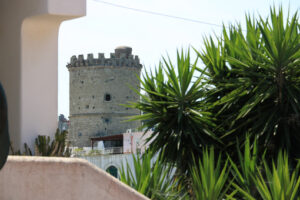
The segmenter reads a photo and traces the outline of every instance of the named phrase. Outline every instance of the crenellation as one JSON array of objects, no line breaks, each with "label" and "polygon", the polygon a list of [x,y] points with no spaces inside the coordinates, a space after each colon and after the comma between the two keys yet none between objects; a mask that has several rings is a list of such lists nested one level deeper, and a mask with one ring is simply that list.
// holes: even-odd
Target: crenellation
[{"label": "crenellation", "polygon": [[89,66],[94,65],[94,58],[92,53],[88,54],[88,58],[87,61],[89,62],[87,62]]},{"label": "crenellation", "polygon": [[104,53],[98,53],[98,58],[99,60],[104,59],[105,59]]},{"label": "crenellation", "polygon": [[105,57],[104,53],[98,53],[98,58],[95,59],[93,54],[91,53],[87,55],[87,59],[85,61],[84,56],[85,55],[72,56],[69,63],[67,65],[68,68],[76,67],[91,66],[111,66],[115,67],[119,66],[120,67],[124,66],[129,67],[133,67],[142,68],[142,66],[139,61],[139,57],[137,55],[135,56],[131,54],[131,48],[129,49],[122,47],[121,49],[117,49],[116,48],[115,53],[110,53],[110,58],[105,58]]},{"label": "crenellation", "polygon": [[78,65],[80,66],[84,66],[84,56],[83,55],[79,55],[78,58]]},{"label": "crenellation", "polygon": [[139,58],[136,54],[135,59],[135,60],[139,65]]},{"label": "crenellation", "polygon": [[75,65],[77,61],[77,57],[74,55],[73,55],[70,60],[70,64],[73,65]]}]

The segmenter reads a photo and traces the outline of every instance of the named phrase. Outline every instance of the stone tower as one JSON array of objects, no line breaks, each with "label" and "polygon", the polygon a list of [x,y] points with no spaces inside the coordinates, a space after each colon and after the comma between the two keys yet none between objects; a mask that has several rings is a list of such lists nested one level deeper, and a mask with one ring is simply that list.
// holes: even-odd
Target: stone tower
[{"label": "stone tower", "polygon": [[94,58],[92,54],[88,54],[86,61],[82,55],[77,56],[72,56],[70,62],[67,66],[70,76],[70,124],[68,141],[69,140],[72,146],[90,146],[90,138],[100,136],[106,136],[120,134],[125,132],[129,129],[136,129],[141,124],[137,121],[131,122],[124,122],[127,116],[137,115],[141,114],[138,110],[125,107],[121,105],[131,101],[139,101],[139,95],[134,92],[132,88],[139,90],[139,78],[142,66],[139,61],[138,56],[132,56],[132,48],[128,47],[117,47],[114,53],[110,53],[110,58],[105,58],[103,53],[98,53],[98,58]]}]

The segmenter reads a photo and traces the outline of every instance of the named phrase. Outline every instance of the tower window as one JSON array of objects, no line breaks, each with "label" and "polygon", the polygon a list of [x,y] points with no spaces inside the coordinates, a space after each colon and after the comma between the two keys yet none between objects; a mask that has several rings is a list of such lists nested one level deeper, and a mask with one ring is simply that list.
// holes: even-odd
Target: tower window
[{"label": "tower window", "polygon": [[105,94],[104,98],[106,102],[107,101],[111,101],[111,95],[109,94]]}]

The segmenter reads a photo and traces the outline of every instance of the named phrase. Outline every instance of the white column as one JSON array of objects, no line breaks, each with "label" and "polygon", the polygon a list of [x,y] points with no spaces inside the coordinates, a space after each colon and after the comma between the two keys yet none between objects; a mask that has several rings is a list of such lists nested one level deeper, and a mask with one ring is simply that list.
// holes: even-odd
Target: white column
[{"label": "white column", "polygon": [[62,21],[83,16],[86,14],[86,0],[0,0],[0,79],[7,94],[9,121],[9,130],[11,139],[15,149],[21,149],[25,141],[33,150],[34,140],[38,134],[49,135],[53,135],[57,127],[57,122],[58,68],[58,32],[60,24]]}]

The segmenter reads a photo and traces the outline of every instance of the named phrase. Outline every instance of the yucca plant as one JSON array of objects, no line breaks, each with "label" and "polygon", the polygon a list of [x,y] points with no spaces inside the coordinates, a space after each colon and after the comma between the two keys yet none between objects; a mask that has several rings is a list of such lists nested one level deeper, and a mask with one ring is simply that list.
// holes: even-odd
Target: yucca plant
[{"label": "yucca plant", "polygon": [[238,162],[234,162],[230,157],[228,157],[232,167],[231,169],[232,175],[236,184],[244,190],[253,195],[257,194],[257,190],[254,183],[253,178],[256,174],[256,169],[260,166],[259,159],[263,157],[258,155],[257,146],[257,142],[255,138],[252,145],[249,136],[246,136],[246,139],[244,145],[244,152],[241,151],[240,148],[239,142],[237,142],[236,149],[238,156]]},{"label": "yucca plant", "polygon": [[[297,166],[293,169],[289,163],[288,157],[286,153],[279,152],[276,165],[273,161],[271,169],[266,161],[264,163],[264,171],[257,169],[257,175],[253,178],[253,182],[254,182],[259,193],[259,199],[266,200],[296,200],[300,199],[300,189],[299,191],[300,179],[299,172],[300,162],[298,162]],[[254,200],[257,199],[252,196],[252,194],[245,190],[244,190],[237,185],[234,185],[237,190],[244,196],[244,199]]]},{"label": "yucca plant", "polygon": [[224,199],[229,188],[231,183],[228,179],[230,170],[228,166],[228,160],[225,161],[225,163],[221,161],[221,154],[215,161],[214,149],[211,147],[209,151],[206,147],[202,153],[201,157],[191,168],[191,173],[192,187],[193,189],[191,193],[192,199],[201,200],[203,199],[208,200],[219,200]]},{"label": "yucca plant", "polygon": [[298,145],[300,141],[300,136],[298,132],[300,128],[300,49],[299,18],[297,12],[292,17],[288,16],[285,20],[281,6],[277,11],[274,7],[270,9],[270,16],[265,20],[261,17],[257,20],[253,19],[249,16],[246,16],[246,30],[244,31],[240,25],[232,26],[223,29],[222,36],[215,41],[211,38],[205,39],[205,47],[203,51],[198,54],[206,66],[206,70],[201,70],[206,76],[206,82],[210,87],[206,99],[207,103],[212,105],[211,112],[216,113],[218,129],[214,131],[221,137],[224,144],[228,144],[227,148],[231,147],[231,152],[234,145],[235,138],[237,137],[241,140],[245,140],[245,134],[247,133],[258,138],[258,143],[268,148],[270,154],[276,155],[279,147],[287,150],[290,155],[300,157],[300,149]]},{"label": "yucca plant", "polygon": [[120,170],[120,180],[151,199],[155,200],[162,199],[160,200],[167,199],[180,199],[180,195],[175,190],[176,186],[176,182],[173,178],[173,171],[170,165],[166,165],[162,163],[161,158],[156,156],[150,151],[149,151],[141,156],[132,154],[133,162],[133,168],[131,168],[127,161],[126,164],[126,171],[124,165]]},{"label": "yucca plant", "polygon": [[162,162],[175,164],[177,169],[183,174],[189,169],[189,165],[192,163],[191,154],[197,155],[200,153],[203,146],[212,144],[217,145],[218,141],[211,130],[214,125],[211,113],[206,112],[203,102],[202,80],[201,76],[194,79],[197,61],[191,64],[189,51],[186,54],[177,52],[177,64],[175,65],[169,60],[163,59],[163,62],[159,64],[158,69],[153,73],[145,73],[141,81],[142,89],[140,102],[132,103],[131,107],[141,110],[143,114],[132,119],[135,120],[143,120],[145,128],[154,130],[148,141],[151,141],[150,147],[154,153],[160,152],[164,152],[162,158]]}]

